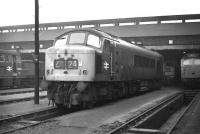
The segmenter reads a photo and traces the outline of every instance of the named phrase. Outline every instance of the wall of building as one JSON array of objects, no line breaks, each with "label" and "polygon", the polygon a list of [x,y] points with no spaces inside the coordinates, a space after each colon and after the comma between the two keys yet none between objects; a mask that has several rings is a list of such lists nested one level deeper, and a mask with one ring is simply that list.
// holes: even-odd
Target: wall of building
[{"label": "wall of building", "polygon": [[132,42],[133,41],[137,44],[141,44],[145,46],[149,46],[153,45],[154,46],[171,45],[200,45],[200,35],[187,35],[183,36],[158,36],[150,37],[152,36],[146,37],[137,37],[127,38],[123,38],[125,39]]},{"label": "wall of building", "polygon": [[[25,41],[23,42],[12,42],[0,43],[0,49],[4,49],[8,50],[13,49],[23,49],[21,50],[26,49],[34,49],[34,42],[32,41]],[[52,46],[53,42],[54,41],[49,40],[51,41],[40,41],[40,49],[45,49],[51,46]]]}]

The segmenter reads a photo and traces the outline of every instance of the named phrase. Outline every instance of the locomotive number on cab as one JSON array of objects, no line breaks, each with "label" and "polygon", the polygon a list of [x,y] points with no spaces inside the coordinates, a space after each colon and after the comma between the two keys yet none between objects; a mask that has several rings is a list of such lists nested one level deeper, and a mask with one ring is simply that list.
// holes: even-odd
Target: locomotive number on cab
[{"label": "locomotive number on cab", "polygon": [[61,59],[57,59],[59,60],[55,60],[54,63],[54,68],[57,69],[78,69],[78,60],[76,59],[66,59],[68,60]]},{"label": "locomotive number on cab", "polygon": [[76,59],[69,59],[66,61],[66,65],[67,69],[78,69],[78,60]]}]

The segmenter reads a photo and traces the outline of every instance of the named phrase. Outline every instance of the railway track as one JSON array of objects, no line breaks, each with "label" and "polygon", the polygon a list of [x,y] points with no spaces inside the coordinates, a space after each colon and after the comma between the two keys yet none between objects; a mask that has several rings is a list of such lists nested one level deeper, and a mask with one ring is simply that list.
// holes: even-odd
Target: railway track
[{"label": "railway track", "polygon": [[[157,103],[156,106],[153,107],[145,111],[139,115],[131,119],[124,124],[119,127],[114,129],[107,134],[115,134],[122,133],[124,134],[141,132],[152,133],[156,133],[160,134],[165,133],[165,134],[167,133],[157,129],[155,129],[159,126],[151,126],[148,124],[154,124],[150,121],[154,120],[154,122],[157,122],[155,119],[157,115],[160,116],[167,112],[169,116],[172,114],[171,111],[171,109],[177,110],[173,107],[180,103],[180,100],[183,100],[183,94],[180,93],[169,97],[161,102]],[[50,121],[47,119],[52,119],[52,117],[55,117],[60,115],[69,113],[69,111],[61,113],[60,114],[58,110],[57,113],[52,112],[43,112],[47,114],[35,114],[33,111],[33,115],[29,116],[30,115],[23,116],[25,117],[20,117],[20,116],[13,119],[9,120],[0,121],[0,127],[3,124],[7,124],[7,126],[4,125],[3,128],[9,128],[10,125],[9,122],[14,122],[14,124],[19,124],[20,128],[16,128],[4,131],[0,129],[0,134],[8,133],[13,132],[20,129],[28,128],[32,126],[38,125],[45,122]],[[161,119],[159,118],[157,117],[157,119]],[[162,123],[157,123],[160,124]]]},{"label": "railway track", "polygon": [[[152,134],[150,133],[159,134],[171,134],[166,131],[160,130],[159,131],[160,126],[159,125],[163,124],[168,118],[170,116],[180,107],[176,105],[181,105],[183,101],[183,95],[184,94],[180,93],[169,97],[161,102],[157,103],[156,106],[153,107],[136,116],[129,120],[124,124],[123,124],[117,128],[111,130],[108,134],[116,134],[120,133],[121,134],[140,133],[145,133]],[[46,115],[41,114],[28,116],[30,115],[28,115],[24,117],[19,117],[16,119],[12,119],[8,121],[5,120],[3,121],[0,120],[0,126],[3,124],[8,124],[8,126],[10,126],[9,122],[15,122],[15,124],[23,124],[22,127],[14,129],[7,130],[2,132],[0,127],[0,134],[9,133],[17,130],[26,128],[40,124],[45,122],[52,118],[63,114],[67,114],[69,111],[61,113],[60,114],[58,110],[57,113],[52,112],[46,112]],[[3,126],[3,128],[8,128],[10,127]],[[163,120],[160,122],[156,120],[158,120]]]},{"label": "railway track", "polygon": [[[176,119],[176,123],[175,121],[172,126],[171,126],[169,130],[166,134],[169,134],[178,133],[176,132],[180,130],[177,129],[179,124],[181,121],[181,119],[182,121],[184,117],[187,113],[188,111],[189,113],[190,108],[191,110],[193,106],[194,107],[196,103],[199,103],[200,98],[200,94],[198,94],[192,99],[192,100],[182,113],[183,114],[180,114],[177,120]],[[199,93],[199,91],[197,92]]]},{"label": "railway track", "polygon": [[[179,108],[175,106],[183,101],[183,94],[177,94],[173,96],[172,96],[161,102],[155,106],[145,111],[137,116],[132,118],[125,123],[107,133],[108,134],[122,134],[141,133],[145,133],[152,134],[150,133],[158,134],[162,134],[167,133],[157,129],[153,129],[159,127],[160,124],[161,126],[161,121],[160,123],[161,119],[163,123],[165,118],[165,121],[171,114],[172,111],[171,110],[175,111]],[[160,117],[162,118],[157,118]],[[152,129],[149,129],[150,128]]]},{"label": "railway track", "polygon": [[185,89],[184,92],[184,99],[185,103],[189,104],[193,97],[194,99],[195,95],[198,95],[196,94],[200,93],[200,89]]},{"label": "railway track", "polygon": [[38,111],[34,111],[18,115],[11,117],[0,119],[0,134],[5,134],[13,132],[18,130],[27,128],[33,126],[38,125],[47,121],[49,120],[47,119],[51,119],[55,117],[60,116],[71,112],[68,110],[69,111],[62,109],[58,109],[54,107],[50,107],[48,108],[42,109]]}]

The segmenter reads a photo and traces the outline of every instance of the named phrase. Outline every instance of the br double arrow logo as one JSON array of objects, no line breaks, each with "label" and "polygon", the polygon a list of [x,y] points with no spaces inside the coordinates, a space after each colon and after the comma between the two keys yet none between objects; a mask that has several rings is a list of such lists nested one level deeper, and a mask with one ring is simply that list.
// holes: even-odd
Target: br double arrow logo
[{"label": "br double arrow logo", "polygon": [[109,69],[109,65],[105,60],[104,65],[104,69],[107,70]]},{"label": "br double arrow logo", "polygon": [[7,66],[6,70],[10,72],[13,70],[11,66]]}]

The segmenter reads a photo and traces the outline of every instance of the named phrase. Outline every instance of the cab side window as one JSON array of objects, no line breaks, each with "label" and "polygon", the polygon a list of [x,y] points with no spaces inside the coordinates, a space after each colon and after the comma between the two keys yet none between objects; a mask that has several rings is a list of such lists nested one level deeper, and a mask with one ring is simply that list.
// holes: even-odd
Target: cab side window
[{"label": "cab side window", "polygon": [[57,47],[64,46],[66,45],[68,37],[68,35],[65,35],[61,37],[56,40],[54,45]]}]

